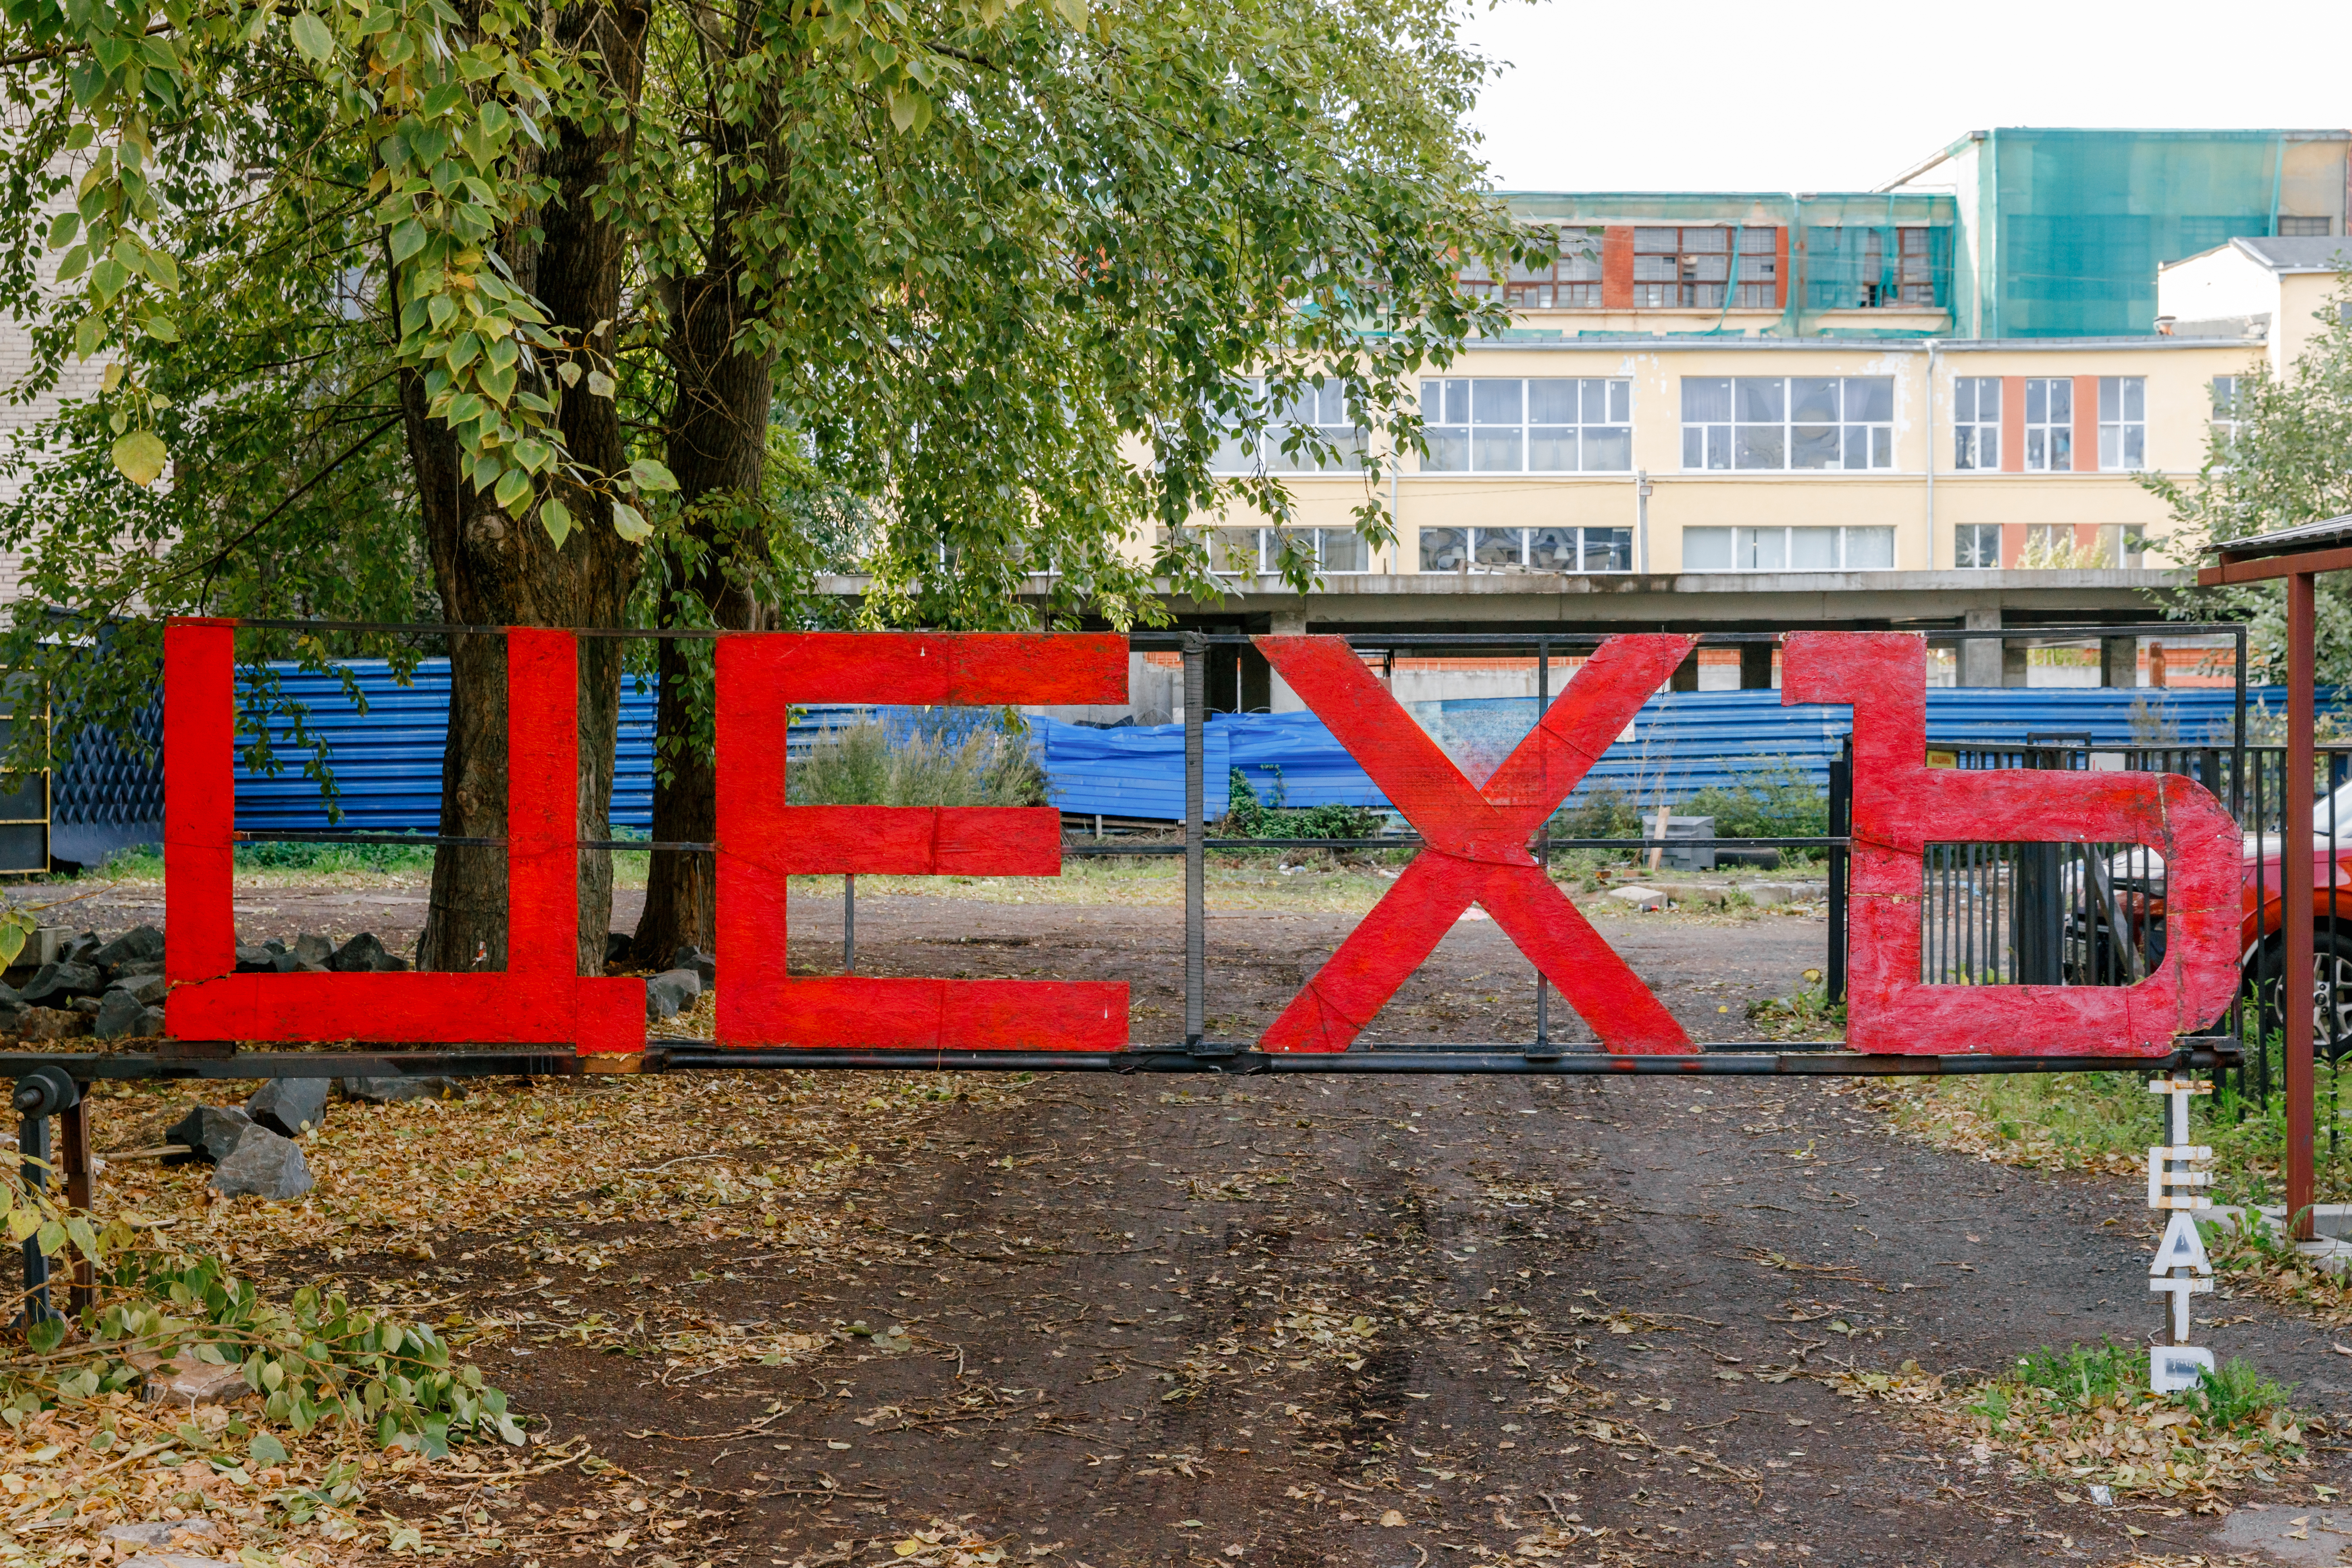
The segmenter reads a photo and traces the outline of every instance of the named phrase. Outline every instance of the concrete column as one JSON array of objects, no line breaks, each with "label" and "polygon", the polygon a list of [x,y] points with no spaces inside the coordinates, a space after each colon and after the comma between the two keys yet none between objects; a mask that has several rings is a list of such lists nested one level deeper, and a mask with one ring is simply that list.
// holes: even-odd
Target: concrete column
[{"label": "concrete column", "polygon": [[[1962,687],[1999,687],[2004,685],[2002,643],[1993,638],[1971,638],[1959,644],[1957,684]],[[2002,626],[2001,612],[1998,607],[1967,609],[1963,625],[1969,630],[1993,629]]]},{"label": "concrete column", "polygon": [[2136,636],[2101,638],[2101,686],[2110,688],[2136,688],[2138,684],[2138,640]]},{"label": "concrete column", "polygon": [[[1283,679],[1269,668],[1269,710],[1276,713],[1303,711],[1307,707]],[[1307,615],[1304,605],[1294,609],[1276,609],[1271,616],[1270,632],[1277,636],[1304,636],[1307,632]]]},{"label": "concrete column", "polygon": [[1740,644],[1739,689],[1770,689],[1772,685],[1774,645],[1759,644]]},{"label": "concrete column", "polygon": [[2001,644],[2001,686],[2012,689],[2023,689],[2030,685],[2028,657],[2029,649],[2024,643],[2006,643]]}]

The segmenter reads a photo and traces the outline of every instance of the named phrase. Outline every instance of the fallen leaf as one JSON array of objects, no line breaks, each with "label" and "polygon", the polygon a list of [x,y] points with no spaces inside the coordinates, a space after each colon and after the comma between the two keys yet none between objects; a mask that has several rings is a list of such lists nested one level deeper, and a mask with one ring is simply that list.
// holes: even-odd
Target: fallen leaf
[{"label": "fallen leaf", "polygon": [[1382,1514],[1379,1521],[1381,1526],[1387,1528],[1404,1527],[1408,1521],[1401,1511],[1391,1509]]}]

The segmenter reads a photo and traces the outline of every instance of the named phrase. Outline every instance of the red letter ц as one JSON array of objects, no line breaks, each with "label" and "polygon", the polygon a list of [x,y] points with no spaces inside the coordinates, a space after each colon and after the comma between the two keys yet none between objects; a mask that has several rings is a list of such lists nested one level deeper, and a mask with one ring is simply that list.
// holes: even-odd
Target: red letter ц
[{"label": "red letter \u0446", "polygon": [[636,1052],[644,1041],[643,982],[578,975],[576,642],[569,633],[514,627],[508,632],[508,778],[509,959],[503,973],[236,973],[234,899],[234,622],[175,620],[164,631],[165,675],[166,1032],[173,1039],[317,1043],[573,1044],[583,1052]]},{"label": "red letter \u0446", "polygon": [[[1847,1046],[1857,1051],[1891,1054],[2158,1055],[2221,1013],[2237,993],[2241,832],[2222,805],[2188,777],[2147,773],[1931,770],[1926,766],[1925,641],[1911,633],[1793,633],[1785,639],[1783,702],[1852,703],[1854,748]],[[1955,986],[1921,983],[1921,907],[1926,845],[1951,842],[2142,844],[2163,858],[2165,923],[2164,961],[2147,979],[2125,988],[2074,985]]]},{"label": "red letter \u0446", "polygon": [[1127,700],[1127,639],[1118,635],[784,634],[739,634],[719,638],[716,658],[718,799],[718,1036],[725,1046],[898,1049],[1119,1050],[1127,1041],[1129,994],[1125,984],[948,980],[932,978],[788,977],[786,956],[787,877],[805,874],[1058,875],[1061,864],[1059,813],[1053,808],[905,808],[786,805],[785,740],[793,702],[982,705],[1020,702],[1117,703]]}]

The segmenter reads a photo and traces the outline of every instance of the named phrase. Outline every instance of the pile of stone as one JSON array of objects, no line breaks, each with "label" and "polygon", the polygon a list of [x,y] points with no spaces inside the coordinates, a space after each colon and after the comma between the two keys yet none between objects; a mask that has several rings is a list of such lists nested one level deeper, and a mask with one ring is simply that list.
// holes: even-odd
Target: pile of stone
[{"label": "pile of stone", "polygon": [[164,1141],[187,1151],[169,1158],[171,1163],[205,1163],[215,1167],[210,1184],[226,1196],[251,1195],[277,1202],[298,1197],[310,1190],[313,1181],[296,1138],[324,1124],[329,1085],[326,1079],[278,1079],[268,1082],[242,1106],[196,1106],[163,1133]]},{"label": "pile of stone", "polygon": [[[87,931],[58,944],[54,960],[40,964],[20,991],[0,983],[0,1031],[34,1044],[91,1035],[102,1039],[136,1039],[161,1036],[163,1023],[163,934],[152,925],[142,925],[109,940]],[[322,935],[304,933],[290,947],[275,941],[236,948],[236,973],[367,973],[407,970],[408,962],[389,952],[374,934],[362,932],[337,947]]]},{"label": "pile of stone", "polygon": [[646,979],[646,1016],[649,1023],[666,1021],[693,1008],[701,993],[715,987],[716,971],[715,959],[693,945],[682,945],[674,955],[671,967]]}]

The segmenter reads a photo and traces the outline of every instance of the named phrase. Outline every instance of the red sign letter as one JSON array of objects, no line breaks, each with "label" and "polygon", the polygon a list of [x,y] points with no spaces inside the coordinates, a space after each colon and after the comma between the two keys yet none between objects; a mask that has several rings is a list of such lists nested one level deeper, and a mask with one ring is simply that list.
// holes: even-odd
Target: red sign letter
[{"label": "red sign letter", "polygon": [[[1856,1051],[1896,1054],[2158,1055],[2221,1013],[2238,991],[2236,947],[2240,921],[2240,830],[2224,807],[2189,778],[2149,773],[1930,770],[1925,766],[1925,640],[1913,634],[1793,633],[1785,639],[1783,702],[1852,703],[1854,747],[1847,1045]],[[2152,975],[2128,987],[2029,985],[1947,986],[1921,983],[1923,855],[1928,841],[2133,843],[2155,848],[2165,860],[2166,957]]]},{"label": "red sign letter", "polygon": [[814,701],[909,704],[1113,703],[1127,700],[1127,640],[1113,635],[745,634],[720,638],[717,651],[718,956],[727,977],[718,992],[718,1035],[727,1046],[924,1049],[1121,1049],[1127,1041],[1129,993],[1124,984],[788,976],[786,877],[814,872],[1057,876],[1061,866],[1059,813],[1052,808],[901,808],[786,805],[785,743],[792,704]]},{"label": "red sign letter", "polygon": [[577,976],[577,649],[570,633],[517,628],[509,633],[509,968],[504,973],[235,973],[234,848],[234,623],[176,620],[165,629],[165,799],[167,1034],[177,1039],[303,1042],[374,1041],[437,1044],[575,1044],[583,1052],[640,1050],[644,1041],[642,981]]},{"label": "red sign letter", "polygon": [[1533,835],[1688,652],[1691,637],[1651,635],[1613,637],[1601,646],[1482,789],[1474,785],[1378,683],[1342,638],[1327,637],[1256,637],[1272,665],[1422,834],[1426,845],[1379,903],[1267,1030],[1260,1044],[1267,1050],[1344,1051],[1473,901],[1482,904],[1594,1029],[1608,1050],[1625,1053],[1686,1052],[1694,1048],[1682,1028],[1545,874],[1528,846]]}]

